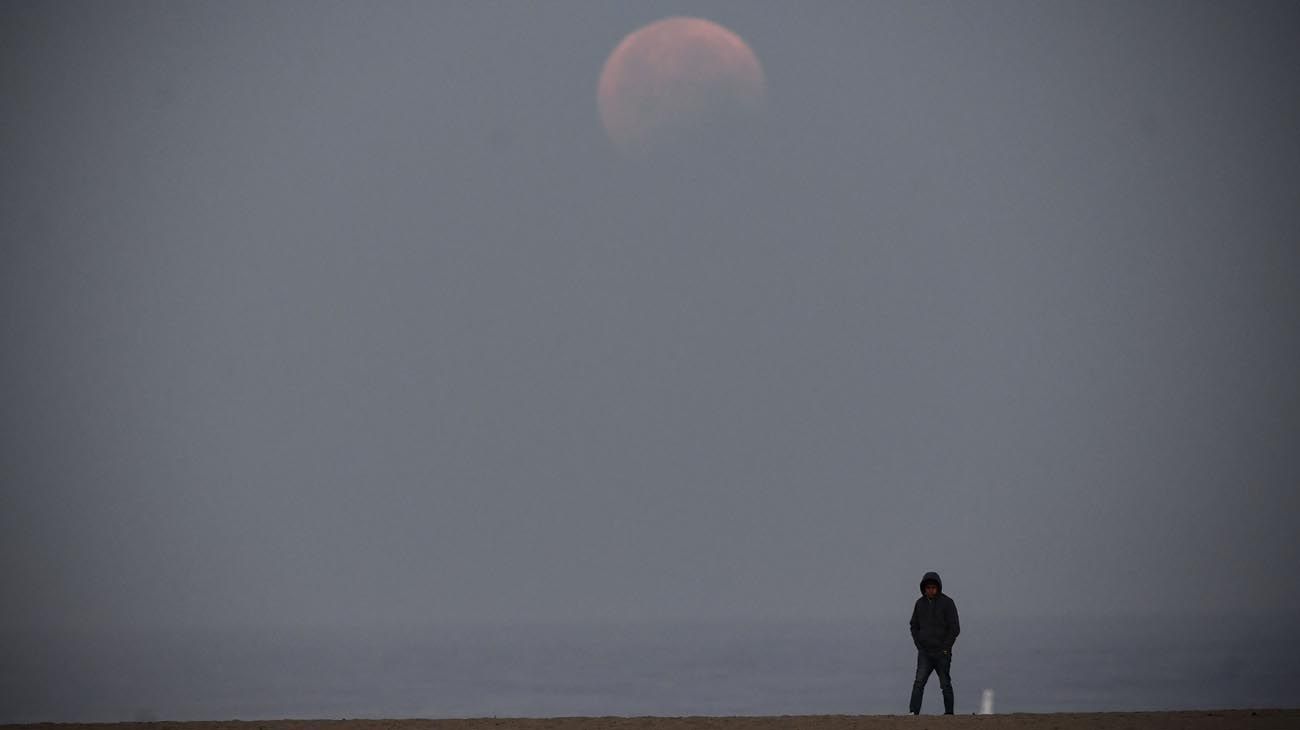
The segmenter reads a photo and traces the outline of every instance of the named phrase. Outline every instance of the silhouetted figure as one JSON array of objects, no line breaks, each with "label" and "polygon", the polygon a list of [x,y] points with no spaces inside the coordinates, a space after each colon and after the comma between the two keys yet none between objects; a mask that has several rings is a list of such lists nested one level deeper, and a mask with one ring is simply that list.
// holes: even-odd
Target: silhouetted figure
[{"label": "silhouetted figure", "polygon": [[920,585],[922,596],[916,601],[910,623],[912,637],[918,651],[916,671],[910,702],[910,712],[915,715],[920,713],[924,688],[932,671],[938,674],[946,714],[954,714],[954,696],[950,673],[953,646],[960,630],[957,608],[954,601],[942,591],[942,582],[937,572],[927,572],[922,579]]}]

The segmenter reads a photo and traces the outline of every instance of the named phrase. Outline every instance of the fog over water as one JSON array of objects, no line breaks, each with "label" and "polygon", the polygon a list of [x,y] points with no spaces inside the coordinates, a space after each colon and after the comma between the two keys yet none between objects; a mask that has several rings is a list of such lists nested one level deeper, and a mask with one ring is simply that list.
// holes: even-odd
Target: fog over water
[{"label": "fog over water", "polygon": [[[940,571],[966,622],[1202,618],[1295,645],[1300,559],[1294,516],[1300,506],[1300,94],[1296,94],[1300,9],[1293,3],[276,2],[126,2],[4,3],[0,23],[0,631],[11,637],[47,636],[65,652],[139,632],[337,630],[340,636],[458,624],[893,621],[903,629],[923,571]],[[603,61],[626,33],[667,15],[703,16],[736,31],[756,52],[767,80],[765,115],[738,134],[635,161],[621,158],[601,129],[594,91]]]}]

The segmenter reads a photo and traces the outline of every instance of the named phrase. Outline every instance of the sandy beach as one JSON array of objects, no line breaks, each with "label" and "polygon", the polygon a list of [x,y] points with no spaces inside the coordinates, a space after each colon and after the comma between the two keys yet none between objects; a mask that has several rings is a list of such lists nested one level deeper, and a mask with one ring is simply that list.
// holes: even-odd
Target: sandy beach
[{"label": "sandy beach", "polygon": [[925,728],[997,730],[1105,730],[1154,729],[1221,730],[1240,728],[1268,730],[1300,727],[1300,709],[1212,711],[1018,714],[978,716],[974,715],[871,716],[832,715],[757,717],[581,717],[559,718],[486,718],[443,720],[409,719],[377,719],[238,721],[4,725],[0,727],[17,729],[54,728],[64,730],[301,730],[320,727],[329,730],[765,730],[911,730]]}]

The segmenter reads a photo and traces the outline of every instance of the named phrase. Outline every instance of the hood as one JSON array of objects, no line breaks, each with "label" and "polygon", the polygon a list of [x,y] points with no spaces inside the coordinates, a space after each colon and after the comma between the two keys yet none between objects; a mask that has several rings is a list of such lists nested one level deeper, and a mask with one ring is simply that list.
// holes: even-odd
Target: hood
[{"label": "hood", "polygon": [[935,583],[938,587],[941,594],[943,590],[942,581],[938,573],[932,571],[924,574],[923,578],[921,579],[920,586],[921,593],[924,594],[924,586],[928,583]]}]

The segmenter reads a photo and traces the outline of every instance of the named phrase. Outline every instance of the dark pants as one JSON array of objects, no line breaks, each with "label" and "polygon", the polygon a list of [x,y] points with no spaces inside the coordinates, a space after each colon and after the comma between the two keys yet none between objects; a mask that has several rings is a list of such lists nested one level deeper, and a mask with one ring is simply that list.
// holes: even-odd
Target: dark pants
[{"label": "dark pants", "polygon": [[918,654],[915,678],[911,694],[910,705],[911,714],[919,714],[921,707],[924,688],[932,671],[938,674],[946,714],[954,714],[954,695],[950,677],[951,657],[938,650],[919,650]]}]

